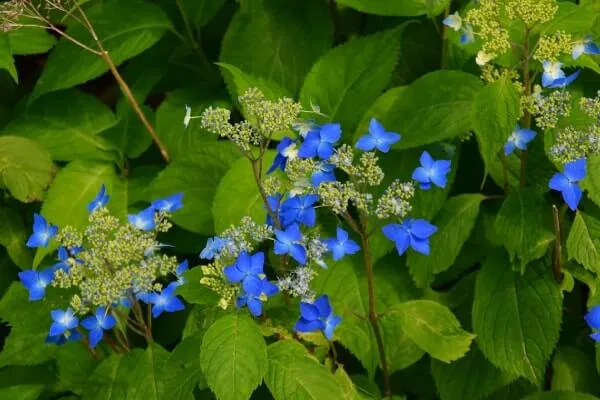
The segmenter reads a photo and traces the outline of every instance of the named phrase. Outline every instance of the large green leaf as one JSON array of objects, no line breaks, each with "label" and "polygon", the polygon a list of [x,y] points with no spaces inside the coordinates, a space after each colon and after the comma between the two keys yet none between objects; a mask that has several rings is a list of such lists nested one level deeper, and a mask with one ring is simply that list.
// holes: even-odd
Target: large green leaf
[{"label": "large green leaf", "polygon": [[589,394],[566,391],[552,391],[550,392],[542,392],[531,395],[524,398],[521,400],[598,400],[599,398]]},{"label": "large green leaf", "polygon": [[226,315],[215,322],[205,333],[200,350],[200,364],[208,385],[215,393],[220,400],[247,400],[262,381],[267,369],[267,348],[261,333],[255,322],[241,313],[232,315]]},{"label": "large green leaf", "polygon": [[41,98],[28,107],[20,117],[10,122],[3,130],[4,134],[15,135],[29,138],[37,142],[50,152],[53,159],[63,161],[69,161],[82,158],[108,160],[114,159],[116,153],[113,145],[102,136],[101,132],[115,125],[117,121],[111,110],[94,97],[78,90],[71,90],[55,93]]},{"label": "large green leaf", "polygon": [[18,83],[18,76],[12,55],[9,39],[8,35],[4,32],[0,32],[0,69],[8,71],[11,77]]},{"label": "large green leaf", "polygon": [[432,357],[448,363],[463,357],[468,350],[473,339],[474,335],[462,329],[460,323],[451,311],[445,306],[433,301],[425,300],[414,300],[399,304],[387,311],[399,315],[400,324],[403,330],[412,340]]},{"label": "large green leaf", "polygon": [[[125,218],[127,209],[126,187],[124,183],[116,174],[114,165],[107,163],[79,161],[74,161],[62,170],[57,176],[54,183],[50,189],[41,209],[41,214],[50,222],[61,227],[68,225],[80,229],[84,227],[88,220],[88,213],[87,206],[94,198],[102,185],[106,185],[107,192],[111,197],[107,207],[119,218]],[[38,248],[34,260],[34,265],[37,266],[45,256],[55,249],[55,244],[45,248]]]},{"label": "large green leaf", "polygon": [[590,357],[582,350],[574,347],[559,347],[555,353],[552,362],[552,379],[551,386],[552,390],[558,391],[562,390],[566,391],[590,393],[596,395],[600,393],[600,385],[598,381],[594,363]]},{"label": "large green leaf", "polygon": [[197,29],[201,28],[211,20],[225,3],[225,0],[178,0],[177,3],[180,11],[187,24]]},{"label": "large green leaf", "polygon": [[[104,48],[109,54],[114,64],[118,66],[125,61],[141,53],[157,42],[168,29],[172,29],[170,21],[157,5],[139,0],[121,1],[114,0],[105,2],[97,3],[86,12]],[[32,100],[48,92],[72,87],[98,77],[109,70],[109,66],[100,56],[96,55],[64,38],[61,38],[50,56],[32,94]],[[69,35],[90,48],[98,49],[91,35],[82,25],[74,24],[66,31]]]},{"label": "large green leaf", "polygon": [[300,343],[290,340],[285,340],[273,344],[268,347],[268,371],[265,377],[265,381],[271,393],[276,400],[286,400],[290,399],[303,400],[344,399],[344,394],[340,385],[332,374],[312,356],[308,352]]},{"label": "large green leaf", "polygon": [[330,51],[322,57],[314,64],[303,85],[300,97],[305,109],[309,109],[311,103],[319,105],[322,113],[326,114],[331,121],[340,122],[344,131],[349,132],[355,129],[365,111],[377,98],[383,90],[387,87],[398,58],[401,29],[393,29],[350,41]]},{"label": "large green leaf", "polygon": [[473,308],[473,326],[480,349],[489,360],[501,369],[524,377],[534,383],[541,383],[544,377],[545,366],[557,342],[561,323],[562,301],[559,288],[554,282],[548,263],[544,260],[534,262],[530,264],[523,275],[511,271],[509,260],[500,250],[488,256],[477,278]]},{"label": "large green leaf", "polygon": [[558,31],[565,31],[574,34],[588,34],[591,30],[598,17],[598,9],[594,10],[594,1],[587,4],[576,5],[570,2],[558,2],[559,7],[554,17],[546,23],[536,27],[536,30],[546,34],[551,35]]},{"label": "large green leaf", "polygon": [[289,91],[284,88],[273,81],[260,77],[254,76],[241,70],[236,66],[224,63],[218,63],[223,73],[231,84],[230,90],[231,98],[236,99],[244,93],[248,88],[256,88],[261,90],[265,96],[266,99],[272,100],[276,100],[283,97],[292,97]]},{"label": "large green leaf", "polygon": [[416,147],[467,134],[473,128],[472,109],[474,105],[474,98],[481,86],[480,80],[473,75],[464,72],[444,70],[426,74],[409,85],[391,89],[381,96],[366,113],[356,132],[354,137],[357,138],[367,132],[370,118],[377,118],[388,130],[397,132],[402,135],[402,139],[394,145],[394,149],[403,149]]},{"label": "large green leaf", "polygon": [[162,391],[162,367],[169,354],[159,344],[151,344],[139,355],[134,369],[128,371],[129,378],[128,381],[129,384],[127,398],[129,400],[159,400],[163,398],[160,395]]},{"label": "large green leaf", "polygon": [[[588,196],[596,205],[600,205],[600,174],[596,173],[588,173],[585,178],[581,182],[581,187],[586,190]],[[591,155],[587,160],[587,171],[600,171],[600,155]]]},{"label": "large green leaf", "polygon": [[45,53],[54,47],[57,41],[57,39],[46,30],[34,27],[23,27],[9,32],[8,35],[11,51],[13,55],[28,55]]},{"label": "large green leaf", "polygon": [[167,397],[173,400],[194,399],[193,394],[194,390],[198,383],[204,380],[198,355],[201,345],[204,331],[186,338],[175,348],[163,365],[161,375],[161,379],[164,383],[161,399]]},{"label": "large green leaf", "polygon": [[566,244],[569,260],[574,259],[590,271],[600,274],[600,221],[588,215],[578,211],[568,236]]},{"label": "large green leaf", "polygon": [[53,178],[55,171],[55,167],[50,156],[47,151],[35,142],[26,138],[14,136],[0,136],[0,188],[5,188],[19,201],[24,202],[39,201],[44,197],[44,193]]},{"label": "large green leaf", "polygon": [[32,258],[30,251],[25,245],[28,236],[21,216],[13,209],[5,207],[0,207],[0,245],[5,247],[9,256],[14,263],[22,269],[27,269],[31,268]]},{"label": "large green leaf", "polygon": [[497,157],[499,151],[503,151],[503,146],[513,131],[520,115],[520,96],[512,81],[507,78],[501,78],[495,82],[487,85],[476,95],[473,110],[473,127],[479,143],[481,155],[484,161],[487,170],[493,158]]},{"label": "large green leaf", "polygon": [[[220,233],[231,226],[239,223],[243,216],[251,216],[256,223],[264,223],[266,217],[266,213],[263,200],[260,194],[248,159],[244,158],[239,158],[232,166],[219,183],[214,198],[212,206],[212,210],[215,227],[215,232]],[[273,151],[270,151],[265,154],[263,161],[263,172],[270,166],[275,155]]]},{"label": "large green leaf", "polygon": [[180,226],[191,231],[208,235],[213,234],[215,226],[211,210],[219,182],[239,157],[239,152],[231,142],[209,142],[191,156],[184,156],[180,157],[164,169],[151,184],[149,191],[152,198],[158,198],[180,192],[184,193],[184,208],[173,214],[172,220]]},{"label": "large green leaf", "polygon": [[388,0],[336,0],[337,3],[351,7],[365,13],[387,16],[415,16],[424,15],[435,16],[440,14],[445,8],[449,6],[450,0],[396,0],[392,1]]},{"label": "large green leaf", "polygon": [[[519,265],[519,270],[523,271],[529,262],[545,255],[554,238],[554,234],[548,225],[552,217],[552,211],[541,194],[535,189],[513,189],[505,200],[494,221],[495,239],[508,250],[512,262]],[[520,259],[520,265],[515,261]]]},{"label": "large green leaf", "polygon": [[[152,143],[152,138],[147,130],[137,115],[133,111],[125,99],[122,99],[117,103],[116,110],[117,123],[103,134],[106,140],[110,141],[121,156],[133,159],[138,157],[148,149]],[[153,125],[154,116],[153,111],[148,107],[142,104],[141,108],[149,122]]]},{"label": "large green leaf", "polygon": [[440,229],[430,238],[431,254],[426,256],[416,252],[408,252],[407,264],[414,279],[418,286],[423,287],[432,282],[435,274],[442,272],[451,267],[459,254],[463,245],[470,235],[478,215],[480,204],[484,196],[477,194],[464,194],[452,198],[447,201],[438,216],[433,220],[433,224]]},{"label": "large green leaf", "polygon": [[486,359],[478,348],[475,347],[462,358],[450,364],[444,363],[432,358],[431,365],[432,372],[441,400],[461,400],[465,399],[474,400],[485,398],[492,393],[516,379],[516,376],[510,374],[497,368]]},{"label": "large green leaf", "polygon": [[332,29],[326,3],[319,0],[293,0],[282,2],[278,0],[249,0],[243,2],[241,8],[236,14],[230,24],[222,43],[220,61],[235,66],[252,75],[271,80],[295,94],[299,91],[305,76],[318,57],[325,53],[331,45],[332,37]]},{"label": "large green leaf", "polygon": [[0,398],[4,399],[27,400],[33,400],[38,399],[42,391],[55,383],[56,377],[56,371],[52,363],[44,363],[44,364],[33,366],[17,366],[5,367],[0,369]]},{"label": "large green leaf", "polygon": [[87,346],[78,341],[74,341],[61,346],[59,351],[56,352],[55,359],[58,374],[58,387],[63,390],[73,392],[81,395],[87,385],[87,380],[94,369],[97,365],[98,361],[91,356]]}]

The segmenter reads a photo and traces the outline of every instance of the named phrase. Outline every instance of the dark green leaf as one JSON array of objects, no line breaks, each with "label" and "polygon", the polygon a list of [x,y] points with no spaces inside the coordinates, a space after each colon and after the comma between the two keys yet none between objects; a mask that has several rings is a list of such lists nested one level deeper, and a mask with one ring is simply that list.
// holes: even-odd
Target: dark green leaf
[{"label": "dark green leaf", "polygon": [[555,353],[552,362],[552,378],[551,387],[553,391],[565,390],[564,391],[591,393],[597,395],[600,391],[600,386],[598,381],[594,363],[590,357],[582,350],[574,347],[559,347]]},{"label": "dark green leaf", "polygon": [[590,271],[600,274],[600,221],[590,216],[578,211],[576,215],[567,240],[566,247],[568,254],[570,260],[574,259]]},{"label": "dark green leaf", "polygon": [[16,83],[18,83],[18,76],[12,55],[9,39],[8,35],[4,32],[0,32],[0,70],[4,70],[8,71],[11,76]]},{"label": "dark green leaf", "polygon": [[28,235],[21,217],[16,211],[10,208],[0,207],[0,245],[4,246],[12,261],[22,269],[27,269],[31,268],[32,258],[30,251],[25,245]]},{"label": "dark green leaf", "polygon": [[336,0],[338,4],[349,6],[363,12],[373,14],[388,16],[417,16],[427,14],[431,16],[439,15],[445,8],[449,6],[450,0],[396,0],[392,1],[388,0]]}]

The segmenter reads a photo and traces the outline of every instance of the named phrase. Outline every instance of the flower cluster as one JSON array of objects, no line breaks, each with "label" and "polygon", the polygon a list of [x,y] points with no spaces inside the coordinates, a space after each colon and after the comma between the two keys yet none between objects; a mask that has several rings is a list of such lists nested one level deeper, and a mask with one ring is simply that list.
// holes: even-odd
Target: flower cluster
[{"label": "flower cluster", "polygon": [[[44,298],[47,287],[52,286],[75,291],[70,301],[70,307],[65,310],[54,310],[51,314],[53,321],[48,338],[48,342],[59,343],[80,338],[78,315],[84,315],[95,309],[92,315],[82,320],[82,326],[89,331],[89,343],[94,348],[106,330],[110,330],[115,326],[118,307],[135,308],[139,307],[138,301],[142,301],[152,306],[152,316],[156,318],[164,311],[171,312],[183,309],[183,304],[174,294],[175,287],[183,283],[182,273],[187,269],[187,261],[178,265],[177,258],[159,254],[158,249],[167,246],[157,241],[157,234],[168,231],[171,225],[166,218],[182,207],[182,195],[178,194],[152,202],[151,206],[137,214],[130,214],[127,222],[123,223],[109,212],[106,206],[110,198],[103,184],[96,198],[88,205],[89,217],[87,226],[82,232],[68,225],[60,229],[38,214],[34,215],[33,232],[27,241],[27,247],[48,247],[53,240],[58,244],[58,262],[50,267],[39,271],[27,270],[19,273],[19,278],[29,293],[29,300],[34,301]],[[179,279],[164,287],[159,281],[173,274]],[[138,327],[142,323],[136,320]]]},{"label": "flower cluster", "polygon": [[[229,110],[209,109],[202,114],[202,126],[218,135],[228,137],[237,144],[252,162],[263,162],[249,151],[250,145],[257,145],[263,154],[274,132],[292,129],[297,132],[297,137],[284,137],[277,146],[277,153],[267,173],[283,172],[263,178],[259,168],[254,168],[255,177],[262,193],[267,216],[264,225],[259,225],[246,216],[238,227],[232,227],[209,241],[199,256],[212,262],[202,268],[204,275],[201,282],[220,295],[219,305],[226,307],[236,298],[235,304],[238,308],[246,306],[254,316],[262,315],[264,302],[279,292],[301,299],[299,320],[295,327],[296,332],[322,331],[329,340],[333,337],[333,330],[342,320],[333,314],[330,302],[326,294],[319,297],[310,284],[320,270],[327,267],[325,259],[329,253],[335,262],[359,252],[367,237],[369,216],[397,220],[383,227],[382,234],[395,243],[399,254],[406,252],[409,247],[420,253],[429,254],[429,238],[438,229],[425,220],[406,218],[411,210],[410,202],[415,192],[415,183],[395,180],[387,187],[379,188],[385,177],[376,152],[387,152],[402,138],[398,133],[387,131],[379,121],[371,119],[368,131],[358,139],[354,147],[341,143],[342,129],[338,123],[317,124],[296,119],[300,110],[291,100],[267,101],[257,89],[250,89],[238,99],[248,119],[236,125],[251,127],[243,140],[232,133],[241,131],[228,123]],[[434,160],[426,150],[421,157],[421,165],[416,167],[411,178],[424,190],[446,186],[450,160]],[[334,237],[320,238],[317,208],[331,210],[348,228],[338,225]],[[279,265],[268,265],[264,252],[255,250],[265,242],[272,242],[274,255],[280,256]],[[268,279],[271,270],[276,274],[276,284]],[[377,199],[373,192],[384,193]],[[186,115],[188,121],[195,117]]]},{"label": "flower cluster", "polygon": [[473,28],[477,37],[481,42],[481,49],[477,56],[477,64],[484,65],[494,58],[507,52],[511,48],[509,32],[502,24],[501,19],[501,11],[499,3],[494,0],[480,0],[478,5],[467,12],[465,19]]},{"label": "flower cluster", "polygon": [[536,125],[543,130],[555,128],[561,118],[568,117],[571,112],[571,93],[565,90],[556,90],[545,96],[542,94],[543,90],[540,85],[536,85],[532,95],[525,99],[526,109],[535,117]]}]

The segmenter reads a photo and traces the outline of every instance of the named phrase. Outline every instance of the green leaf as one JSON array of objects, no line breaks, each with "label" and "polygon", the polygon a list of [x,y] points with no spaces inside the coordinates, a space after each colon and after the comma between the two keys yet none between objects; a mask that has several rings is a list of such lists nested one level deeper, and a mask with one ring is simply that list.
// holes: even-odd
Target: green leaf
[{"label": "green leaf", "polygon": [[31,268],[32,258],[30,251],[25,245],[28,235],[21,216],[13,209],[5,207],[0,207],[0,245],[5,247],[9,256],[14,263],[22,269],[27,269]]},{"label": "green leaf", "polygon": [[306,400],[339,399],[344,399],[344,394],[339,384],[334,376],[312,356],[308,352],[300,343],[290,340],[283,340],[270,345],[268,349],[268,371],[265,377],[265,382],[275,400],[285,400],[289,399]]},{"label": "green leaf", "polygon": [[512,376],[508,373],[497,368],[486,359],[478,348],[474,347],[466,356],[450,364],[444,363],[434,359],[431,360],[431,368],[441,400],[462,400],[464,399],[475,400],[486,398],[492,393],[515,380],[517,376]]},{"label": "green leaf", "polygon": [[524,398],[521,400],[598,400],[599,398],[589,394],[563,391],[553,391],[551,392],[542,392],[531,395]]},{"label": "green leaf", "polygon": [[[174,213],[171,219],[178,225],[193,232],[209,235],[213,234],[215,225],[211,210],[219,182],[240,156],[239,152],[231,142],[209,142],[191,156],[181,156],[163,170],[159,174],[150,186],[149,193],[152,198],[158,198],[181,192],[184,193],[184,208]],[[245,166],[250,169],[249,163]]]},{"label": "green leaf", "polygon": [[355,129],[361,117],[367,109],[387,86],[398,59],[401,32],[400,28],[382,32],[352,40],[328,52],[315,63],[305,80],[301,92],[300,97],[305,109],[310,109],[311,104],[319,105],[322,113],[326,114],[331,121],[339,122],[346,133]]},{"label": "green leaf", "polygon": [[500,78],[499,80],[487,85],[479,91],[475,98],[472,118],[474,131],[479,143],[481,155],[488,170],[493,158],[498,157],[498,152],[503,151],[503,146],[513,131],[520,115],[520,96],[512,81],[507,78]]},{"label": "green leaf", "polygon": [[338,365],[336,370],[333,374],[338,383],[343,391],[343,396],[340,400],[354,400],[369,399],[373,399],[372,397],[364,395],[359,394],[358,390],[351,378],[345,370],[342,365]]},{"label": "green leaf", "polygon": [[305,76],[316,60],[330,48],[332,40],[332,29],[326,3],[319,0],[292,0],[284,2],[277,0],[250,0],[242,3],[242,7],[235,15],[229,26],[222,43],[220,61],[237,67],[249,74],[273,81],[295,95],[299,91]]},{"label": "green leaf", "polygon": [[536,30],[542,33],[551,35],[558,31],[565,31],[572,34],[589,34],[598,16],[597,10],[594,10],[594,6],[592,3],[588,4],[577,5],[570,2],[558,2],[559,7],[556,13],[552,19],[546,23],[539,26]]},{"label": "green leaf", "polygon": [[96,366],[97,361],[92,358],[86,346],[79,342],[71,342],[64,345],[56,352],[55,359],[58,371],[59,386],[62,390],[76,393],[81,395],[87,385],[87,381],[90,375]]},{"label": "green leaf", "polygon": [[75,90],[63,91],[46,96],[36,101],[18,118],[10,122],[3,130],[4,134],[26,137],[37,142],[50,152],[53,159],[63,161],[69,161],[82,158],[104,160],[111,160],[115,158],[115,147],[101,135],[103,131],[114,126],[117,122],[111,110],[94,97],[88,94]]},{"label": "green leaf", "polygon": [[552,374],[551,389],[556,392],[561,390],[574,392],[578,391],[586,393],[599,394],[600,390],[594,363],[590,357],[583,351],[574,347],[559,347],[555,353],[552,362]]},{"label": "green leaf", "polygon": [[188,303],[208,305],[211,306],[217,304],[221,297],[215,292],[205,285],[201,284],[200,281],[203,276],[201,267],[195,267],[197,268],[192,268],[183,274],[186,284],[179,286],[176,290],[177,294],[181,295]]},{"label": "green leaf", "polygon": [[30,385],[18,385],[4,388],[0,389],[0,397],[4,399],[27,400],[34,400],[38,399],[40,395],[44,390],[45,386],[41,385],[32,384]]},{"label": "green leaf", "polygon": [[468,350],[473,339],[474,335],[462,329],[460,323],[447,307],[433,301],[425,300],[415,300],[398,304],[387,312],[398,313],[403,330],[412,340],[432,357],[448,363],[463,357]]},{"label": "green leaf", "polygon": [[23,27],[18,29],[13,30],[8,33],[8,37],[11,50],[13,55],[29,55],[45,53],[52,49],[58,40],[47,31],[43,29],[32,27]]},{"label": "green leaf", "polygon": [[17,84],[18,82],[18,76],[14,62],[11,49],[8,35],[6,33],[0,32],[0,70],[4,70],[8,71],[10,75]]},{"label": "green leaf", "polygon": [[129,400],[161,400],[162,382],[161,370],[164,363],[168,356],[168,352],[159,345],[155,344],[150,344],[139,356],[134,369],[130,372],[128,393],[126,398]]},{"label": "green leaf", "polygon": [[[262,223],[265,221],[266,215],[263,202],[253,175],[249,160],[245,158],[239,158],[232,166],[219,183],[214,198],[212,206],[212,210],[215,227],[215,232],[220,233],[231,226],[239,223],[243,216],[250,216],[255,222]],[[275,151],[267,151],[263,160],[263,172],[270,167],[275,155]]]},{"label": "green leaf", "polygon": [[[157,42],[168,29],[172,29],[171,23],[159,7],[153,4],[138,0],[133,0],[125,2],[114,0],[96,4],[86,12],[104,48],[109,54],[114,64],[118,66],[125,61],[141,53]],[[86,82],[99,76],[109,70],[109,65],[100,57],[62,37],[51,54],[31,96],[32,101],[45,93],[71,87]],[[92,37],[86,29],[80,24],[74,24],[68,30],[68,34],[85,45],[93,49],[98,49]]]},{"label": "green leaf", "polygon": [[187,399],[194,399],[193,394],[195,388],[199,382],[203,382],[204,378],[200,366],[200,360],[197,354],[201,346],[204,331],[186,338],[180,343],[175,348],[163,365],[161,375],[161,379],[164,383],[162,394],[172,400]]},{"label": "green leaf", "polygon": [[267,369],[267,347],[256,323],[244,315],[239,314],[225,316],[216,321],[205,333],[200,350],[200,364],[209,386],[215,393],[220,400],[247,400],[262,381]]},{"label": "green leaf", "polygon": [[484,196],[477,194],[464,194],[449,199],[432,223],[438,227],[438,231],[430,238],[431,254],[427,256],[416,252],[409,252],[407,258],[407,264],[414,279],[419,287],[424,287],[432,283],[435,274],[442,272],[451,267],[459,254],[463,245],[470,235],[478,215],[480,204]]},{"label": "green leaf", "polygon": [[354,8],[362,12],[372,14],[387,16],[418,16],[423,15],[436,16],[443,12],[444,9],[449,6],[450,0],[397,0],[393,1],[385,0],[336,0],[337,3]]},{"label": "green leaf", "polygon": [[[42,206],[41,213],[51,223],[62,227],[69,225],[77,229],[83,228],[88,220],[88,213],[87,206],[97,194],[102,184],[106,185],[107,191],[111,198],[107,206],[116,216],[125,219],[127,207],[126,189],[122,180],[118,177],[112,164],[86,161],[74,161],[62,170],[57,176],[54,183],[48,192],[47,197]],[[44,257],[56,248],[56,244],[52,244],[46,248],[38,248],[34,260],[34,266],[38,265]]]},{"label": "green leaf", "polygon": [[600,221],[579,211],[575,214],[575,218],[567,239],[566,246],[569,258],[569,260],[575,260],[582,265],[588,270],[600,275]]},{"label": "green leaf", "polygon": [[5,367],[0,369],[0,398],[14,400],[33,400],[37,399],[41,392],[55,383],[56,379],[56,370],[53,364],[49,362],[40,365],[32,366],[15,366]]},{"label": "green leaf", "polygon": [[[588,196],[595,204],[600,206],[600,174],[594,173],[588,173],[585,178],[581,182],[581,187],[586,190]],[[600,155],[591,155],[587,160],[587,171],[600,171]]]},{"label": "green leaf", "polygon": [[[112,143],[114,147],[118,150],[122,157],[133,159],[138,157],[150,147],[152,143],[152,138],[147,130],[137,115],[132,110],[126,99],[121,99],[117,104],[116,108],[117,116],[117,123],[112,127],[103,133],[104,138]],[[151,109],[141,104],[141,108],[149,122],[154,125],[154,115]]]},{"label": "green leaf", "polygon": [[473,326],[480,349],[489,360],[503,370],[526,378],[530,381],[537,384],[541,383],[544,377],[545,366],[557,342],[561,323],[562,301],[559,289],[553,280],[548,263],[544,260],[531,263],[522,275],[511,271],[508,259],[502,252],[495,252],[488,257],[477,277],[473,307]]},{"label": "green leaf", "polygon": [[227,81],[232,83],[230,90],[231,98],[236,100],[240,96],[249,88],[257,88],[261,90],[265,96],[266,99],[275,100],[285,97],[292,97],[289,91],[274,82],[267,79],[251,75],[232,65],[224,63],[217,63],[226,77],[227,77]]},{"label": "green leaf", "polygon": [[45,189],[49,186],[55,172],[55,167],[50,156],[46,150],[32,140],[15,136],[0,136],[0,188],[5,188],[19,201],[23,202],[40,201],[44,196]]},{"label": "green leaf", "polygon": [[474,105],[474,98],[481,86],[480,80],[472,74],[458,71],[443,70],[432,72],[421,77],[408,86],[397,87],[389,90],[376,100],[372,107],[368,110],[355,133],[355,140],[368,131],[368,123],[371,118],[376,118],[384,125],[387,130],[399,132],[403,138],[394,145],[394,149],[404,149],[416,147],[467,134],[473,128],[472,109]]},{"label": "green leaf", "polygon": [[176,2],[180,7],[180,12],[189,25],[198,29],[207,24],[217,13],[225,3],[225,0],[180,0]]},{"label": "green leaf", "polygon": [[510,256],[511,262],[516,263],[518,257],[520,261],[519,271],[523,271],[528,263],[544,256],[554,239],[554,234],[548,225],[552,219],[552,210],[547,205],[543,196],[537,191],[533,189],[513,189],[504,202],[497,215],[494,223],[495,237],[498,242],[506,248]]}]

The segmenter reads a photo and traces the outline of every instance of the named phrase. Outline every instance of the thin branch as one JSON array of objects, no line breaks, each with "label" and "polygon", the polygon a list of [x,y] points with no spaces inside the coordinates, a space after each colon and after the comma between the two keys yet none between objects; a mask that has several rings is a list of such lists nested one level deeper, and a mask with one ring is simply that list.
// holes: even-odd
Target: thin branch
[{"label": "thin branch", "polygon": [[558,208],[554,205],[552,206],[553,216],[553,225],[555,237],[555,242],[553,254],[553,269],[555,280],[560,283],[563,279],[562,266],[561,267],[562,259],[561,228]]}]

